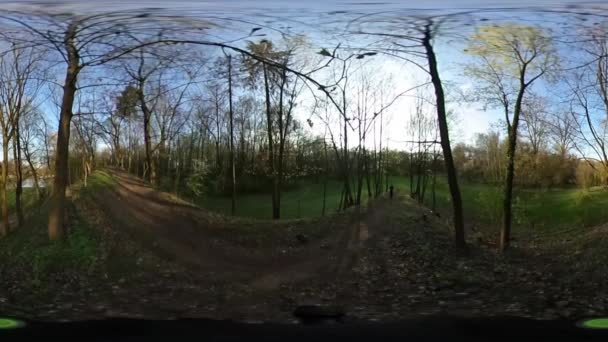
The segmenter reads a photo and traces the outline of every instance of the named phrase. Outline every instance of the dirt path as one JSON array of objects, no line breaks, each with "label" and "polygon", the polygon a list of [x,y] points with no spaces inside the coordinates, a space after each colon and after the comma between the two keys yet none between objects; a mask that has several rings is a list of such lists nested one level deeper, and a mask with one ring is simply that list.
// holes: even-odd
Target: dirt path
[{"label": "dirt path", "polygon": [[313,277],[327,277],[332,278],[348,268],[348,264],[352,261],[354,241],[359,241],[358,225],[351,225],[342,229],[338,228],[335,233],[320,241],[313,241],[294,251],[287,252],[284,246],[279,245],[262,248],[246,248],[218,236],[217,231],[234,224],[227,220],[209,220],[214,214],[154,190],[138,179],[125,173],[113,170],[112,175],[118,182],[118,186],[112,191],[105,191],[96,195],[95,202],[118,228],[124,230],[135,239],[140,241],[163,257],[176,261],[201,272],[207,272],[224,281],[241,281],[264,290],[277,289],[282,283],[299,281]]}]

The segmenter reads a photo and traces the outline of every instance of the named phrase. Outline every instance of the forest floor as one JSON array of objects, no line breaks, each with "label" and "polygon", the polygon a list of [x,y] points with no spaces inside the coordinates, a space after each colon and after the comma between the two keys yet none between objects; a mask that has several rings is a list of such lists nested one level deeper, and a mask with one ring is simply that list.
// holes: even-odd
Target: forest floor
[{"label": "forest floor", "polygon": [[[296,322],[292,312],[300,305],[321,304],[339,307],[349,319],[389,320],[425,315],[444,314],[464,316],[510,315],[540,318],[579,317],[608,312],[608,271],[604,255],[608,242],[608,228],[598,227],[585,234],[570,234],[544,240],[515,241],[507,255],[499,255],[491,243],[484,240],[471,241],[468,255],[462,255],[453,249],[451,228],[427,209],[404,197],[376,199],[364,207],[321,218],[301,220],[270,221],[227,218],[196,207],[164,193],[153,190],[140,180],[119,171],[95,173],[86,188],[74,189],[69,213],[70,235],[69,248],[87,250],[85,257],[63,251],[48,255],[85,261],[57,267],[0,253],[0,312],[4,315],[50,320],[75,320],[114,317],[159,318],[198,317],[255,321]],[[0,242],[0,251],[18,245],[20,231]],[[48,274],[39,274],[43,264]],[[87,238],[88,231],[94,239]]]}]

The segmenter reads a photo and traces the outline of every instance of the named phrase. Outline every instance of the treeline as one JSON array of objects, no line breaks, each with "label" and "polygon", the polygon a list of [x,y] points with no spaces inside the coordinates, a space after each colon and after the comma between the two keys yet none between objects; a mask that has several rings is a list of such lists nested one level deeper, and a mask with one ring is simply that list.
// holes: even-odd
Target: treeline
[{"label": "treeline", "polygon": [[[515,175],[514,184],[519,187],[536,188],[568,187],[577,185],[583,187],[604,184],[599,172],[593,170],[588,161],[571,154],[563,155],[555,151],[548,149],[535,150],[527,140],[519,139],[515,161]],[[454,147],[455,162],[460,172],[461,178],[471,182],[480,182],[499,185],[504,181],[505,173],[507,141],[496,132],[477,134],[475,144],[459,144]]]}]

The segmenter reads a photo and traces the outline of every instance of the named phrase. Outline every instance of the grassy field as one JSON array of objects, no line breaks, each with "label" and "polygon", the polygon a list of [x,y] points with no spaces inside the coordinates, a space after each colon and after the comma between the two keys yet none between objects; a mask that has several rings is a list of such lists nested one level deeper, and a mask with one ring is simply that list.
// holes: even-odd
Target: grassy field
[{"label": "grassy field", "polygon": [[[572,188],[568,189],[514,189],[514,221],[515,227],[530,229],[540,232],[548,233],[565,229],[579,227],[588,227],[608,222],[608,210],[604,209],[608,206],[608,190],[602,187],[587,189]],[[465,221],[478,223],[484,225],[499,225],[502,218],[502,187],[495,185],[461,182]],[[442,179],[437,185],[437,193],[436,198],[438,210],[445,212],[451,211],[450,198],[446,181]],[[409,191],[409,182],[400,180],[397,186],[402,191]],[[430,194],[425,198],[425,202],[429,207],[431,203]]]},{"label": "grassy field", "polygon": [[[587,227],[600,224],[608,221],[608,192],[605,188],[573,189],[551,189],[547,190],[533,189],[516,189],[514,194],[515,226],[521,228],[532,229],[549,233],[553,231],[576,227]],[[495,185],[461,182],[465,216],[467,222],[488,226],[499,226],[502,214],[502,197],[501,188]],[[281,218],[303,218],[320,216],[323,196],[323,183],[303,183],[297,189],[282,193]],[[245,194],[237,197],[237,216],[256,218],[271,218],[271,194]],[[198,200],[197,204],[210,210],[230,214],[230,197],[206,197]],[[341,183],[335,180],[328,183],[326,209],[326,214],[336,210],[340,199]],[[444,179],[438,179],[436,201],[438,210],[447,213],[451,210],[448,188]],[[389,182],[394,185],[397,192],[404,194],[409,193],[409,179],[405,177],[391,177]],[[430,187],[425,200],[426,205],[431,206]]]},{"label": "grassy field", "polygon": [[[315,183],[309,182],[301,184],[296,190],[281,193],[281,218],[289,219],[298,218],[316,217],[321,216],[323,200],[323,182]],[[253,218],[270,219],[272,214],[271,193],[266,194],[246,194],[237,196],[236,215],[239,216]],[[231,202],[231,198],[224,196],[220,197],[212,196],[208,196],[197,199],[196,204],[200,206],[208,209],[226,214],[230,214]],[[338,209],[342,187],[340,182],[333,180],[328,182],[327,188],[326,205],[326,214]]]},{"label": "grassy field", "polygon": [[[317,217],[321,215],[323,203],[323,183],[303,182],[293,190],[284,192],[281,194],[281,218],[288,219]],[[271,218],[272,211],[271,198],[271,194],[261,194],[249,194],[237,195],[236,216],[252,218],[267,219]],[[207,196],[198,199],[195,201],[197,205],[214,211],[226,214],[230,214],[231,202],[231,198],[227,196]],[[336,180],[330,180],[327,185],[326,208],[326,214],[337,211],[339,205],[343,182]],[[408,180],[404,177],[391,177],[389,181],[393,183],[395,187],[404,191]],[[364,203],[367,199],[367,191],[365,187],[361,198]]]}]

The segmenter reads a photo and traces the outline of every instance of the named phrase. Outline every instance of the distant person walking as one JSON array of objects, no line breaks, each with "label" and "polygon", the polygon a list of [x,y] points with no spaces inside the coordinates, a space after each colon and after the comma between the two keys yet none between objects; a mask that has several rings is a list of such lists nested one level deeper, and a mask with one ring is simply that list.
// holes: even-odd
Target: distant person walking
[{"label": "distant person walking", "polygon": [[394,194],[394,186],[392,185],[390,185],[389,190],[389,196],[392,201]]}]

